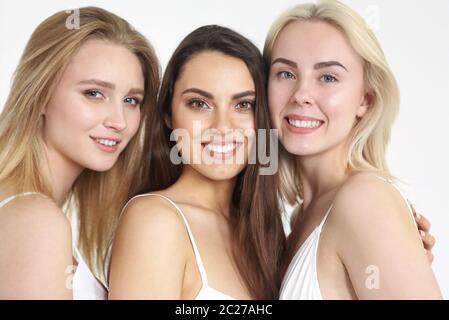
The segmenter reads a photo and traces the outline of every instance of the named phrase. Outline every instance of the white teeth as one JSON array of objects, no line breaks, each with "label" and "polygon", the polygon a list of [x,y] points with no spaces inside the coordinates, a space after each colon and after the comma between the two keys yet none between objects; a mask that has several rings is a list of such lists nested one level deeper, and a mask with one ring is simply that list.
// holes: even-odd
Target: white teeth
[{"label": "white teeth", "polygon": [[113,146],[117,144],[117,141],[110,140],[106,139],[94,139],[98,142],[104,145],[109,146]]},{"label": "white teeth", "polygon": [[291,119],[289,118],[288,120],[289,124],[295,127],[302,128],[315,128],[321,125],[321,121],[313,121],[297,120]]},{"label": "white teeth", "polygon": [[237,145],[236,143],[232,143],[224,145],[219,145],[208,143],[210,144],[206,144],[205,148],[216,153],[227,153],[235,149],[236,149]]}]

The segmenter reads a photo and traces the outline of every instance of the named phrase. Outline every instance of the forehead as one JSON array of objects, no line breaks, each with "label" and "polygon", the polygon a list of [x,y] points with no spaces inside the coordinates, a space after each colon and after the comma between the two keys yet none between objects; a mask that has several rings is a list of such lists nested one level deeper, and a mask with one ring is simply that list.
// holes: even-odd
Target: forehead
[{"label": "forehead", "polygon": [[217,92],[234,93],[247,90],[254,90],[254,82],[246,64],[240,59],[226,55],[222,53],[213,51],[208,51],[197,54],[193,57],[184,65],[176,82],[176,86],[185,87],[197,87],[212,93]]},{"label": "forehead", "polygon": [[362,64],[362,59],[352,47],[347,38],[341,30],[327,22],[321,21],[296,21],[290,23],[281,30],[274,44],[272,54],[272,60],[281,57],[297,62],[308,62],[315,63],[321,61],[326,61],[335,60],[349,64]]},{"label": "forehead", "polygon": [[136,87],[143,87],[144,77],[139,59],[128,49],[121,45],[98,39],[92,39],[85,41],[75,53],[71,59],[63,75],[63,79],[69,80],[92,79],[98,79],[119,85],[121,84]]}]

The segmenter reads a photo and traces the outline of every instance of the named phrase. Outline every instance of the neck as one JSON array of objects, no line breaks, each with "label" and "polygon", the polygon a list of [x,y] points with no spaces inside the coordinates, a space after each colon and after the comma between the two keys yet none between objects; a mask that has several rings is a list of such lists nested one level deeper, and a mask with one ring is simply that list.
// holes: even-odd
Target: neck
[{"label": "neck", "polygon": [[68,194],[74,183],[76,179],[80,174],[82,172],[83,168],[79,165],[61,155],[60,153],[45,144],[46,154],[49,166],[52,184],[53,196],[58,206],[62,208]]},{"label": "neck", "polygon": [[345,149],[343,145],[340,145],[332,149],[328,150],[321,153],[308,156],[296,156],[296,163],[300,171],[300,180],[303,188],[304,206],[305,208],[313,200],[340,186],[349,176],[348,163],[345,157]]},{"label": "neck", "polygon": [[190,166],[185,165],[182,173],[176,184],[183,192],[184,196],[197,205],[221,214],[228,218],[231,210],[232,195],[235,186],[236,178],[225,180],[213,180],[208,178],[201,174]]}]

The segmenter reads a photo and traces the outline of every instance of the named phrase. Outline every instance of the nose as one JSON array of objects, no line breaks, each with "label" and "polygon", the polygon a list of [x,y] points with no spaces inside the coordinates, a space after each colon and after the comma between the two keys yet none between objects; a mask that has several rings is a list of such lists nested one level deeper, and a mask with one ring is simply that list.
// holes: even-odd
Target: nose
[{"label": "nose", "polygon": [[223,108],[217,108],[213,118],[212,124],[212,128],[217,130],[223,135],[232,128],[232,121],[230,113],[230,110],[228,110],[227,106],[223,106]]},{"label": "nose", "polygon": [[314,104],[315,103],[312,92],[311,84],[303,80],[304,81],[299,81],[291,97],[291,102],[298,105],[299,106],[309,106]]},{"label": "nose", "polygon": [[104,126],[113,130],[118,131],[122,131],[127,128],[127,123],[125,113],[125,109],[122,103],[120,102],[115,102],[117,103],[112,103],[108,106],[107,107],[107,113],[105,118],[104,119]]}]

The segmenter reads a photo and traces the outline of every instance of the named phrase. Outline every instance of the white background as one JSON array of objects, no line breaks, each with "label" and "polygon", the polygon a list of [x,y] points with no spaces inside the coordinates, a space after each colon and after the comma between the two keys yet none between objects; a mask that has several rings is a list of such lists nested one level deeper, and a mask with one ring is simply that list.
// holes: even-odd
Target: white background
[{"label": "white background", "polygon": [[[437,243],[433,251],[435,256],[433,266],[445,299],[449,296],[449,117],[449,0],[414,1],[398,0],[344,0],[364,17],[376,32],[399,83],[401,91],[401,110],[394,127],[388,157],[392,172],[404,182],[401,187],[416,206],[432,223],[432,234],[436,236]],[[302,1],[231,0],[221,1],[204,0],[124,1],[50,1],[0,0],[0,111],[3,107],[9,90],[11,77],[28,38],[39,23],[56,11],[91,5],[103,7],[127,19],[152,42],[164,68],[173,51],[182,38],[197,27],[206,24],[221,24],[232,28],[248,37],[261,49],[270,24],[282,11]]]}]

